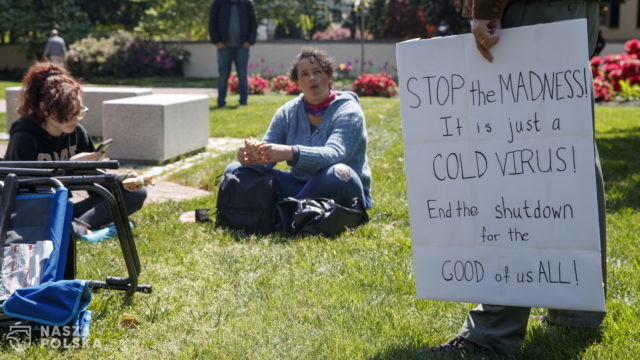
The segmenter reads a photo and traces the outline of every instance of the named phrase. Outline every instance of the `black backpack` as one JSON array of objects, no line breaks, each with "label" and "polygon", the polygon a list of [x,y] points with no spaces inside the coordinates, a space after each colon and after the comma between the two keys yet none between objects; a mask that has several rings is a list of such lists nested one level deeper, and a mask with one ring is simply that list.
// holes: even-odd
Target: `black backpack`
[{"label": "black backpack", "polygon": [[282,199],[279,183],[274,171],[261,172],[249,167],[239,167],[233,171],[223,174],[221,183],[218,191],[216,225],[233,229],[243,230],[248,233],[266,234],[274,232],[279,226],[279,222],[276,211],[276,203]]}]

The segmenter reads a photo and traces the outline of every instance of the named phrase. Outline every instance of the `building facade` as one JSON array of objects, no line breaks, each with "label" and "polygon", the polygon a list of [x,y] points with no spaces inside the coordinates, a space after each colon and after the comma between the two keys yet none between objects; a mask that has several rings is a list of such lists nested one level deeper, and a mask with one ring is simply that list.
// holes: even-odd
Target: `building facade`
[{"label": "building facade", "polygon": [[607,41],[623,41],[635,38],[640,38],[640,0],[627,0],[621,4],[602,4],[601,9],[601,26],[603,35]]}]

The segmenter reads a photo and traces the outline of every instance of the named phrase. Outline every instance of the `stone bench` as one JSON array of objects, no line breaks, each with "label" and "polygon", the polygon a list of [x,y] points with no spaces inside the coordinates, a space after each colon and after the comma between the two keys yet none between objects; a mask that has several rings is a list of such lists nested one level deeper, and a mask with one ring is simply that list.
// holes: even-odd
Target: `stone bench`
[{"label": "stone bench", "polygon": [[117,99],[148,95],[152,95],[152,88],[116,87],[99,87],[87,86],[83,88],[83,102],[89,109],[82,123],[90,136],[95,137],[103,137],[103,123],[102,104],[106,101]]},{"label": "stone bench", "polygon": [[[152,94],[152,88],[114,87],[83,86],[83,104],[89,108],[82,123],[90,136],[95,137],[102,137],[102,103],[109,100],[139,96]],[[21,87],[10,87],[5,90],[7,105],[7,126],[6,131],[9,132],[12,122],[18,119],[17,109],[19,102]]]},{"label": "stone bench", "polygon": [[20,101],[20,95],[21,85],[16,87],[9,87],[5,89],[6,111],[6,131],[8,134],[13,122],[18,119],[17,109],[19,105]]},{"label": "stone bench", "polygon": [[183,155],[195,152],[204,149],[207,145],[209,134],[209,99],[208,95],[162,94],[158,94],[106,101],[103,104],[103,138],[113,138],[113,142],[106,155],[110,158],[133,163],[162,164]]}]

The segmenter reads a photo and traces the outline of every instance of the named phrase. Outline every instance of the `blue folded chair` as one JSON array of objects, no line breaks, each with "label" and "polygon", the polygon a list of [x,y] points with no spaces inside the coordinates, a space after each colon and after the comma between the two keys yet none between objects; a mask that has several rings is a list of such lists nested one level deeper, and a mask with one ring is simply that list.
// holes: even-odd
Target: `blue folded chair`
[{"label": "blue folded chair", "polygon": [[[35,330],[45,326],[73,326],[75,336],[86,337],[91,315],[86,309],[91,299],[91,290],[104,288],[122,290],[131,296],[135,291],[151,292],[151,286],[138,284],[140,265],[120,188],[116,184],[114,176],[97,169],[117,167],[117,162],[78,163],[74,162],[0,162],[0,177],[5,178],[0,184],[0,247],[3,251],[0,266],[0,330],[6,332],[16,326],[28,326]],[[75,239],[72,231],[73,207],[69,199],[69,189],[92,191],[104,197],[110,205],[129,277],[107,277],[106,281],[75,280]]]}]

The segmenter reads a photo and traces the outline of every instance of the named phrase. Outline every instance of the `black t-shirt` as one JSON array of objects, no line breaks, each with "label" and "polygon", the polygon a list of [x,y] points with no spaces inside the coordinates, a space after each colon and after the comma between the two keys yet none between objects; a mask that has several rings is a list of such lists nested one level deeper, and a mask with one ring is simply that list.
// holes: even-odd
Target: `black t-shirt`
[{"label": "black t-shirt", "polygon": [[10,132],[10,138],[6,154],[4,160],[11,161],[67,161],[76,154],[84,152],[95,152],[95,147],[91,139],[84,128],[79,124],[72,134],[63,134],[57,137],[52,136],[39,126],[29,119],[24,118],[20,118],[12,124]]}]

